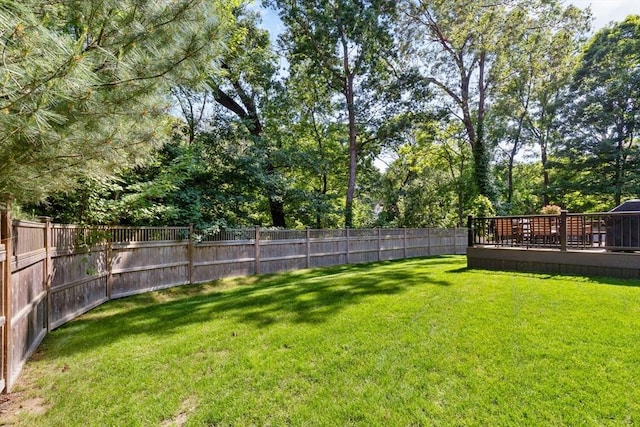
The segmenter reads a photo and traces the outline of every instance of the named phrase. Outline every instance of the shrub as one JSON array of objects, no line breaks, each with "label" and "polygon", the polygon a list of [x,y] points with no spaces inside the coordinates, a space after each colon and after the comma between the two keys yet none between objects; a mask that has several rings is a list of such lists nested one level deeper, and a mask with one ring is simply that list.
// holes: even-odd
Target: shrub
[{"label": "shrub", "polygon": [[547,205],[542,208],[540,212],[543,214],[554,215],[559,215],[561,212],[561,207],[556,205]]}]

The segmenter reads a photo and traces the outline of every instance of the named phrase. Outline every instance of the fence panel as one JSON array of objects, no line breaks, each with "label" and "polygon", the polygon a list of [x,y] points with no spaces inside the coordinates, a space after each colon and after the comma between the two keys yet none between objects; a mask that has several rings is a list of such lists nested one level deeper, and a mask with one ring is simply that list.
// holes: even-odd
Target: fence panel
[{"label": "fence panel", "polygon": [[11,272],[8,282],[10,299],[8,305],[9,327],[7,331],[9,347],[7,354],[8,363],[7,372],[7,386],[11,386],[17,378],[25,362],[36,349],[46,334],[47,330],[47,305],[46,270],[45,225],[40,223],[33,223],[22,221],[16,221],[12,228],[14,249],[13,254],[13,259],[9,261]]},{"label": "fence panel", "polygon": [[104,246],[74,253],[70,253],[62,251],[54,251],[51,258],[51,284],[49,298],[49,328],[54,329],[81,314],[86,312],[108,300],[107,276],[108,272],[107,250]]},{"label": "fence panel", "polygon": [[161,242],[150,241],[133,244],[113,244],[111,250],[111,258],[110,285],[112,298],[118,298],[160,289],[189,283],[189,241]]},{"label": "fence panel", "polygon": [[395,260],[405,258],[405,229],[381,229],[381,260]]},{"label": "fence panel", "polygon": [[379,260],[380,251],[379,250],[380,246],[379,233],[379,229],[367,229],[363,230],[350,230],[349,247],[349,263],[359,263],[374,262]]},{"label": "fence panel", "polygon": [[307,267],[307,244],[306,239],[299,239],[300,234],[294,235],[295,240],[283,240],[279,241],[273,240],[262,241],[262,233],[260,239],[261,243],[260,254],[260,264],[259,271],[262,273],[274,273],[299,269],[303,269]]},{"label": "fence panel", "polygon": [[200,243],[195,245],[193,255],[193,279],[194,283],[200,283],[223,278],[230,277],[247,276],[255,273],[255,242],[213,241]]},{"label": "fence panel", "polygon": [[325,238],[319,237],[315,238],[311,237],[309,245],[310,257],[310,267],[326,267],[344,264],[348,263],[347,250],[347,246],[348,242],[346,237],[333,237]]}]

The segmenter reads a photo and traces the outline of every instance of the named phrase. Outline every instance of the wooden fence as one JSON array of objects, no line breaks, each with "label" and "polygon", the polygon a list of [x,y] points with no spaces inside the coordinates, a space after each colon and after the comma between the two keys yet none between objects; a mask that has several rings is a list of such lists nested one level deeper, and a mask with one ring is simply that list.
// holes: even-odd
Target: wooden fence
[{"label": "wooden fence", "polygon": [[7,212],[1,212],[0,277],[0,332],[1,336],[0,391],[9,392],[24,364],[42,341],[47,332],[109,300],[179,285],[201,283],[221,278],[308,268],[436,255],[466,253],[467,229],[269,230],[259,229],[227,230],[206,236],[197,233],[190,227],[87,227],[53,224],[46,219],[41,223],[13,221]]}]

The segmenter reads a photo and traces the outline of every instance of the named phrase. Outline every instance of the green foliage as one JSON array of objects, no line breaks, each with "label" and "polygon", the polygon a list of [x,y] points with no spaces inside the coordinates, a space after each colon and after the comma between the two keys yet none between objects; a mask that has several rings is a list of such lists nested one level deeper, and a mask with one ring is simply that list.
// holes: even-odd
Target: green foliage
[{"label": "green foliage", "polygon": [[4,1],[0,6],[0,46],[3,56],[0,78],[3,82],[0,94],[0,128],[4,129],[0,141],[0,193],[2,200],[35,201],[52,191],[72,187],[80,177],[98,177],[124,165],[136,164],[154,144],[161,142],[169,132],[164,95],[170,83],[200,79],[200,64],[209,62],[220,50],[229,4],[215,1],[181,1],[167,2],[127,0],[45,2],[28,0],[24,1]]},{"label": "green foliage", "polygon": [[640,44],[640,16],[630,16],[624,21],[603,29],[594,35],[585,48],[576,71],[567,109],[566,138],[563,145],[557,148],[556,171],[560,178],[558,190],[569,193],[577,191],[586,196],[595,196],[610,206],[619,204],[626,197],[637,197],[640,192],[640,152],[637,135],[640,130]]},{"label": "green foliage", "polygon": [[414,129],[406,134],[406,142],[397,148],[397,160],[392,163],[385,173],[383,184],[383,210],[380,216],[381,222],[390,225],[413,227],[429,227],[438,226],[447,227],[464,224],[471,200],[475,194],[470,146],[464,140],[463,131],[457,122],[446,122],[439,116],[415,117]]},{"label": "green foliage", "polygon": [[286,31],[281,37],[282,44],[286,47],[289,61],[292,65],[291,72],[296,73],[304,70],[308,78],[314,79],[331,90],[327,95],[340,94],[341,100],[339,120],[346,123],[345,138],[348,142],[347,184],[344,209],[345,226],[354,226],[354,204],[358,166],[365,156],[372,141],[381,141],[382,137],[379,132],[383,120],[374,120],[379,117],[387,118],[380,106],[390,105],[389,92],[377,98],[376,93],[392,75],[388,65],[393,60],[395,53],[391,28],[395,13],[396,2],[388,0],[367,1],[341,0],[337,1],[321,0],[305,0],[287,1],[274,0],[266,2],[276,8],[286,27]]},{"label": "green foliage", "polygon": [[[405,15],[401,45],[406,55],[418,62],[418,74],[423,76],[423,82],[431,87],[441,104],[450,108],[450,116],[461,121],[473,154],[474,181],[480,193],[494,200],[495,194],[491,164],[498,141],[491,139],[490,122],[505,120],[504,126],[511,126],[512,115],[528,109],[528,105],[506,108],[498,102],[506,91],[508,99],[522,102],[518,92],[530,94],[533,74],[540,80],[540,74],[555,76],[556,67],[552,67],[556,54],[561,62],[566,50],[547,42],[557,34],[557,39],[571,38],[576,27],[576,9],[571,7],[563,11],[558,1],[539,1],[519,0],[493,3],[440,0],[427,2],[407,0],[405,4],[408,11]],[[525,117],[520,115],[520,131]],[[540,72],[531,70],[532,66],[540,67]],[[531,113],[539,110],[531,104]]]},{"label": "green foliage", "polygon": [[268,200],[272,226],[286,227],[285,205],[287,189],[277,159],[279,155],[278,150],[277,137],[266,129],[266,115],[271,107],[273,99],[281,88],[275,77],[277,58],[271,47],[268,32],[258,27],[259,17],[245,8],[236,8],[234,12],[235,19],[229,49],[220,59],[223,72],[209,76],[207,83],[216,102],[246,128],[248,140],[261,152],[263,158],[255,159],[263,169],[261,182],[264,193]]},{"label": "green foliage", "polygon": [[485,196],[483,195],[479,195],[473,200],[472,205],[471,214],[475,217],[480,217],[484,218],[496,216],[496,212],[490,200]]},{"label": "green foliage", "polygon": [[507,162],[500,162],[495,165],[496,187],[502,203],[495,206],[499,215],[516,215],[537,214],[543,203],[544,194],[543,173],[543,169],[541,164],[537,162],[526,161],[524,162],[515,162],[512,167],[511,199],[511,203],[508,203],[508,186],[509,166]]},{"label": "green foliage", "polygon": [[[0,3],[0,42],[4,55],[0,73],[3,83],[0,99],[0,202],[15,199],[26,215],[46,214],[61,222],[166,225],[195,223],[199,227],[274,225],[282,227],[437,226],[463,225],[468,214],[489,209],[485,199],[475,200],[478,194],[486,195],[498,214],[535,214],[543,205],[556,204],[573,211],[608,210],[623,198],[640,195],[640,152],[637,145],[639,115],[638,16],[599,31],[578,55],[588,23],[588,12],[551,0],[493,2],[390,0],[266,0],[282,18],[280,50],[286,61],[275,50],[255,8],[240,0],[229,2],[124,0],[48,2],[30,1]],[[393,159],[382,173],[373,166],[380,154]]]}]

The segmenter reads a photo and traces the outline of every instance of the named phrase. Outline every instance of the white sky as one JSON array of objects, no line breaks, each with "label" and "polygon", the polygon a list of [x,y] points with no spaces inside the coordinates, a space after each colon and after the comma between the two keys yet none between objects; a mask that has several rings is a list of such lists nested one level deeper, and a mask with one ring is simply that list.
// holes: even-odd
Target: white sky
[{"label": "white sky", "polygon": [[571,4],[583,9],[590,6],[594,20],[593,25],[593,30],[598,30],[612,21],[622,21],[627,15],[636,14],[640,15],[640,0],[564,0],[564,3]]}]

